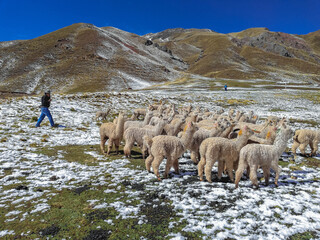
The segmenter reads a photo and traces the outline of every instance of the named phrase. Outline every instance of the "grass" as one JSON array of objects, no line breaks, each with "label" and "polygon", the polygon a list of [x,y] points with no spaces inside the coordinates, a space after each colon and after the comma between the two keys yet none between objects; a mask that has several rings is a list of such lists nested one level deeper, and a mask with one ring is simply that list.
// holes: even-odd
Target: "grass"
[{"label": "grass", "polygon": [[307,124],[313,127],[317,127],[319,124],[319,122],[313,120],[305,119],[300,119],[290,118],[290,120],[289,118],[290,122],[294,122],[299,123]]},{"label": "grass", "polygon": [[[96,158],[90,155],[85,153],[87,151],[92,151],[99,152],[100,150],[99,145],[69,145],[67,146],[43,147],[36,150],[35,153],[40,154],[46,155],[50,157],[57,156],[59,152],[61,154],[62,154],[64,159],[69,162],[78,162],[82,164],[91,165],[97,165],[97,161]],[[42,138],[45,139],[47,138]]]},{"label": "grass", "polygon": [[317,237],[317,236],[316,232],[310,231],[305,231],[307,232],[299,233],[295,234],[290,237],[289,236],[289,240],[303,240],[316,239]]},{"label": "grass", "polygon": [[241,106],[253,104],[256,102],[254,100],[246,99],[223,99],[221,100],[217,100],[214,102],[218,105],[219,105],[223,107],[236,106]]},{"label": "grass", "polygon": [[286,110],[279,108],[272,108],[268,111],[273,112],[285,112]]}]

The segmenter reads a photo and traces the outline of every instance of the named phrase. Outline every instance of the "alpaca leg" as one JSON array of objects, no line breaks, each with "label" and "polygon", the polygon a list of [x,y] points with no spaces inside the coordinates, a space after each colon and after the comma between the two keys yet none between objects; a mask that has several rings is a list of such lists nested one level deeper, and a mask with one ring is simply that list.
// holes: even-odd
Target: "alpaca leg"
[{"label": "alpaca leg", "polygon": [[109,139],[108,144],[108,149],[107,154],[108,156],[111,151],[114,143],[114,140],[113,139]]},{"label": "alpaca leg", "polygon": [[311,154],[312,156],[317,154],[318,148],[318,146],[319,142],[317,141],[313,141],[312,144],[312,150]]},{"label": "alpaca leg", "polygon": [[211,173],[214,162],[214,161],[211,160],[211,161],[207,159],[205,167],[205,173],[207,181],[211,183],[212,181],[211,177]]},{"label": "alpaca leg", "polygon": [[200,162],[198,164],[198,176],[200,177],[200,181],[203,181],[203,177],[204,167],[206,163],[206,160],[204,156],[203,155],[200,159]]},{"label": "alpaca leg", "polygon": [[246,177],[249,178],[250,172],[250,167],[251,166],[247,165],[246,172]]},{"label": "alpaca leg", "polygon": [[173,162],[173,166],[176,174],[179,174],[179,163],[178,159],[175,159]]},{"label": "alpaca leg", "polygon": [[105,144],[107,140],[107,138],[101,138],[100,148],[102,153],[106,153],[105,150]]},{"label": "alpaca leg", "polygon": [[257,187],[257,188],[259,187],[258,183],[257,174],[257,167],[256,165],[254,166],[250,166],[250,179],[253,185]]},{"label": "alpaca leg", "polygon": [[119,152],[120,141],[121,140],[118,139],[114,140],[116,152],[116,153],[118,156]]},{"label": "alpaca leg", "polygon": [[169,157],[167,157],[167,160],[165,168],[164,178],[168,178],[168,175],[171,167],[173,163],[172,164],[172,159]]},{"label": "alpaca leg", "polygon": [[228,174],[231,181],[234,182],[233,169],[233,162],[229,161],[225,162]]},{"label": "alpaca leg", "polygon": [[154,157],[150,154],[146,160],[145,161],[146,168],[148,172],[151,172],[151,165],[154,159]]},{"label": "alpaca leg", "polygon": [[133,146],[134,143],[130,141],[126,141],[126,143],[124,147],[124,155],[127,157],[131,157],[131,150]]},{"label": "alpaca leg", "polygon": [[236,172],[235,181],[235,188],[238,188],[238,185],[241,178],[243,174],[244,170],[247,166],[247,164],[243,162],[241,165],[240,163]]},{"label": "alpaca leg", "polygon": [[278,186],[278,182],[279,176],[281,172],[281,169],[278,165],[278,161],[276,160],[277,161],[272,161],[271,164],[271,168],[276,172],[275,179],[275,185]]},{"label": "alpaca leg", "polygon": [[305,150],[308,144],[309,143],[302,143],[301,145],[300,143],[299,149],[302,155],[305,155]]},{"label": "alpaca leg", "polygon": [[226,165],[225,161],[219,160],[218,163],[218,179],[220,180],[222,178],[222,174],[224,169],[225,163]]},{"label": "alpaca leg", "polygon": [[191,159],[196,165],[198,162],[197,157],[197,153],[195,151],[191,151]]},{"label": "alpaca leg", "polygon": [[265,180],[265,185],[268,186],[269,185],[270,171],[270,167],[268,166],[261,168],[263,169],[263,173]]},{"label": "alpaca leg", "polygon": [[159,171],[159,167],[163,159],[163,156],[159,157],[160,156],[156,157],[155,156],[153,163],[152,161],[152,166],[154,173],[157,177],[159,181],[161,180],[160,177]]},{"label": "alpaca leg", "polygon": [[294,141],[292,146],[291,149],[293,154],[296,155],[296,149],[299,147],[300,143],[299,143],[295,141]]}]

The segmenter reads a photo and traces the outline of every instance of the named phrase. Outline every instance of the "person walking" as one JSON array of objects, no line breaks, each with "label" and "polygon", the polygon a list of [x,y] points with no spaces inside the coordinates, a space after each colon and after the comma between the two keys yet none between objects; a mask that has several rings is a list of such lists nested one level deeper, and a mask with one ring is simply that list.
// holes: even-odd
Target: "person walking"
[{"label": "person walking", "polygon": [[227,85],[226,83],[224,87],[225,91],[227,91]]},{"label": "person walking", "polygon": [[49,89],[48,92],[47,90],[43,96],[42,95],[41,102],[41,113],[39,118],[35,126],[39,128],[41,123],[45,117],[46,115],[50,121],[51,127],[55,127],[53,119],[51,114],[49,110],[51,100],[50,91]]}]

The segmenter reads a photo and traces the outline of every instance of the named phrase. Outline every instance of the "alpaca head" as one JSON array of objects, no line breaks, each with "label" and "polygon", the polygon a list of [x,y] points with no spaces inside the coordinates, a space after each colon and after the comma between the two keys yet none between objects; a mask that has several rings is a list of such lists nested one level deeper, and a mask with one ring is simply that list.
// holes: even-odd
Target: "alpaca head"
[{"label": "alpaca head", "polygon": [[193,133],[197,131],[198,130],[199,130],[198,126],[194,123],[192,121],[188,123],[185,128],[185,132],[187,133],[191,133],[191,132]]},{"label": "alpaca head", "polygon": [[286,140],[287,138],[287,140],[293,136],[294,135],[294,131],[288,126],[284,123],[282,123],[280,129],[279,135],[281,135],[285,137]]},{"label": "alpaca head", "polygon": [[238,134],[238,137],[243,137],[244,135],[247,139],[248,138],[254,134],[254,131],[251,129],[246,125],[241,129],[240,130]]}]

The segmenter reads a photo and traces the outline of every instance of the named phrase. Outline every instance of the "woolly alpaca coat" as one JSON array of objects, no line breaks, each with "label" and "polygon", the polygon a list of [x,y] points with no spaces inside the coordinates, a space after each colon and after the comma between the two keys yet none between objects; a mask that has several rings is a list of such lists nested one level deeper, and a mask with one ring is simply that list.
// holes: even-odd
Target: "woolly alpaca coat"
[{"label": "woolly alpaca coat", "polygon": [[[100,127],[100,140],[101,140],[100,144],[101,152],[107,154],[108,156],[114,144],[116,149],[116,153],[118,154],[119,147],[123,136],[124,126],[124,117],[122,113],[119,113],[117,124],[111,123],[113,122],[103,123]],[[108,150],[106,153],[104,149],[105,148],[105,144],[108,139],[109,139],[108,146]]]},{"label": "woolly alpaca coat", "polygon": [[250,144],[242,148],[240,152],[239,163],[238,168],[236,172],[236,177],[235,184],[237,188],[242,175],[244,170],[249,166],[250,170],[250,179],[254,186],[258,187],[257,172],[258,166],[262,167],[265,179],[266,186],[269,182],[270,172],[271,167],[276,173],[275,182],[276,186],[281,170],[278,165],[279,158],[286,148],[288,139],[291,138],[292,134],[293,134],[292,130],[284,125],[281,129],[279,134],[276,139],[274,145],[254,144]]},{"label": "woolly alpaca coat", "polygon": [[143,128],[129,127],[124,133],[124,138],[126,142],[125,146],[124,147],[124,152],[125,156],[130,157],[131,155],[131,150],[135,142],[142,150],[143,157],[144,159],[145,154],[145,150],[143,147],[143,137],[146,135],[150,137],[153,137],[161,134],[165,125],[168,122],[161,120],[158,124],[151,129]]},{"label": "woolly alpaca coat", "polygon": [[198,172],[201,182],[203,179],[203,174],[204,168],[207,181],[212,183],[211,176],[211,171],[213,166],[216,161],[218,161],[218,178],[221,179],[224,166],[225,164],[231,181],[235,180],[234,179],[232,171],[233,171],[234,165],[239,159],[239,153],[242,147],[246,145],[249,137],[253,135],[253,131],[246,126],[242,129],[241,129],[236,140],[217,137],[208,138],[201,143],[200,148],[200,154],[201,158],[198,167]]},{"label": "woolly alpaca coat", "polygon": [[191,122],[188,125],[186,132],[181,139],[177,137],[164,135],[157,136],[151,139],[144,138],[145,144],[147,141],[148,147],[150,150],[150,154],[146,160],[145,165],[146,163],[146,168],[150,173],[151,164],[153,169],[154,173],[160,181],[159,167],[164,158],[167,158],[167,161],[165,170],[164,177],[167,178],[169,171],[172,166],[174,167],[176,173],[179,173],[179,167],[178,160],[189,146],[191,142],[192,137],[198,129],[196,125]]},{"label": "woolly alpaca coat", "polygon": [[318,145],[320,141],[320,130],[301,129],[296,131],[294,136],[293,138],[294,142],[292,146],[292,150],[293,154],[296,154],[296,150],[299,146],[300,153],[305,155],[305,150],[308,144],[310,146],[311,150],[311,155],[316,155],[318,149]]}]

